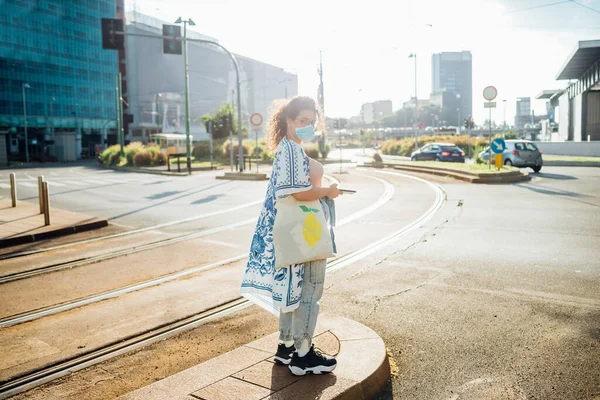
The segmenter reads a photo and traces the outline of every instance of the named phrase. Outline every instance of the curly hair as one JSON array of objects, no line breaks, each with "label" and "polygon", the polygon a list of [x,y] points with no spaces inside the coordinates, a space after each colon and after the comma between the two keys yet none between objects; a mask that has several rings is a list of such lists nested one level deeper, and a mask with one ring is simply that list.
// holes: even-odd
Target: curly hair
[{"label": "curly hair", "polygon": [[268,127],[266,133],[266,140],[269,151],[273,153],[283,138],[287,136],[287,118],[295,119],[301,111],[306,110],[314,111],[317,116],[317,130],[324,126],[322,116],[319,108],[316,103],[312,98],[304,96],[296,96],[288,101],[286,100],[275,106],[275,108],[269,120]]}]

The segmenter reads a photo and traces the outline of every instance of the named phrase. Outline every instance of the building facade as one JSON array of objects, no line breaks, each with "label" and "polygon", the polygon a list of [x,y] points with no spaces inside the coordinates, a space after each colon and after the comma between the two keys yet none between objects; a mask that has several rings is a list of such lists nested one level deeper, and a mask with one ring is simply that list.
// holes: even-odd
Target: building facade
[{"label": "building facade", "polygon": [[[129,103],[128,112],[133,115],[133,123],[126,134],[126,139],[130,141],[146,141],[152,132],[185,132],[184,64],[182,55],[163,54],[163,40],[151,38],[128,36],[126,40],[126,68],[128,77],[124,93]],[[219,47],[208,44],[188,42],[190,132],[195,141],[207,139],[205,127],[201,120],[202,116],[209,113],[214,115],[223,103],[237,103],[235,72],[231,58]],[[297,76],[280,68],[235,54],[240,69],[241,97],[243,120],[247,123],[249,116],[256,112],[262,114],[266,123],[273,100],[296,96],[298,88]],[[126,32],[158,35],[162,35],[162,25],[172,23],[137,13],[127,13]],[[218,41],[193,31],[188,30],[188,38]]]},{"label": "building facade", "polygon": [[[114,18],[116,14],[116,0],[103,0],[69,3],[57,0],[50,0],[42,2],[6,0],[0,8],[0,22],[2,29],[0,36],[0,131],[7,132],[8,150],[13,157],[24,159],[27,152],[34,161],[50,154],[67,161],[95,154],[97,146],[116,141],[114,133],[116,106],[115,92],[117,64],[117,53],[103,50],[101,40],[101,18]],[[25,114],[27,119],[27,135],[25,135]]]},{"label": "building facade", "polygon": [[517,130],[523,130],[526,125],[532,125],[531,106],[531,101],[530,97],[519,97],[516,101],[516,107],[515,120],[514,125]]},{"label": "building facade", "polygon": [[441,106],[443,115],[447,125],[461,126],[461,120],[472,115],[472,56],[469,50],[461,52],[445,52],[432,55],[432,94],[447,93],[442,96],[444,100]]}]

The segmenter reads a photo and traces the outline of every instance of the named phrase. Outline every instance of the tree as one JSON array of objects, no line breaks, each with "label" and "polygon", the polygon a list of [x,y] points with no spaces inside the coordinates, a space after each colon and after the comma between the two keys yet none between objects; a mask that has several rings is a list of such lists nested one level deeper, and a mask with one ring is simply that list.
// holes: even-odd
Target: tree
[{"label": "tree", "polygon": [[[229,103],[223,103],[223,105],[219,108],[214,116],[212,116],[208,113],[201,117],[201,122],[206,123],[212,120],[212,129],[213,139],[222,139],[228,137],[233,123],[233,130],[234,136],[237,136],[238,127],[235,108]],[[247,126],[244,123],[242,127],[243,132],[243,136],[247,136],[248,132]],[[233,122],[230,117],[230,116],[232,116]]]}]

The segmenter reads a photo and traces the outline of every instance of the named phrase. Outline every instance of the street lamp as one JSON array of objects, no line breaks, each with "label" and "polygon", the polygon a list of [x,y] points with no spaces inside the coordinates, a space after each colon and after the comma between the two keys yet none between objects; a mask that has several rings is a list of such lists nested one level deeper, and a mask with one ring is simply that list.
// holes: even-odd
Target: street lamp
[{"label": "street lamp", "polygon": [[417,84],[417,54],[415,53],[411,53],[408,58],[414,58],[415,80],[415,150],[419,149],[418,148],[418,105]]},{"label": "street lamp", "polygon": [[506,105],[507,99],[503,100],[503,107],[504,118],[503,127],[503,138],[505,137],[506,127]]},{"label": "street lamp", "polygon": [[177,24],[183,23],[184,27],[183,42],[184,70],[185,82],[185,111],[186,133],[186,155],[187,161],[188,173],[191,174],[191,159],[190,136],[190,129],[189,106],[189,94],[188,73],[189,75],[188,67],[187,36],[187,25],[194,26],[196,25],[192,19],[184,20],[180,17],[174,22]]},{"label": "street lamp", "polygon": [[23,105],[24,115],[24,124],[25,142],[26,158],[26,162],[29,162],[28,139],[27,122],[27,115],[26,100],[25,89],[31,89],[30,85],[26,83],[23,83],[22,86]]}]

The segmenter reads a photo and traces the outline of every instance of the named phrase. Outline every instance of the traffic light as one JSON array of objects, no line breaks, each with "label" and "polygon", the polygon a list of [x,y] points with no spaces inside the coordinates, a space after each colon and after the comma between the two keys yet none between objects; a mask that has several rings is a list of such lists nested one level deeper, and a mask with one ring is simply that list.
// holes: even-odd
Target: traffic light
[{"label": "traffic light", "polygon": [[365,132],[365,129],[363,128],[361,128],[360,131],[361,136],[364,136]]},{"label": "traffic light", "polygon": [[463,123],[464,128],[469,128],[469,120],[467,119],[465,119]]},{"label": "traffic light", "polygon": [[177,25],[169,25],[163,24],[163,54],[182,54],[181,26]]},{"label": "traffic light", "polygon": [[333,125],[335,130],[340,128],[340,120],[338,119],[334,119]]},{"label": "traffic light", "polygon": [[470,127],[471,129],[474,128],[475,124],[474,126],[474,119],[472,116],[470,119]]},{"label": "traffic light", "polygon": [[[120,50],[124,49],[123,20],[121,19],[117,19],[101,18],[102,42],[102,49]],[[118,31],[121,34],[117,34]]]}]

